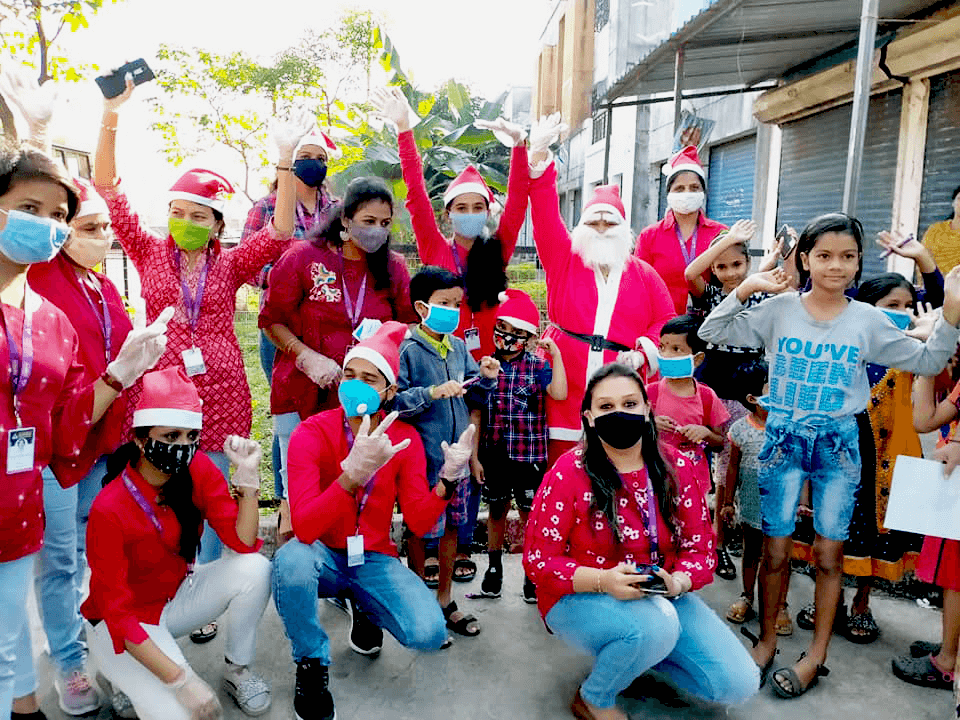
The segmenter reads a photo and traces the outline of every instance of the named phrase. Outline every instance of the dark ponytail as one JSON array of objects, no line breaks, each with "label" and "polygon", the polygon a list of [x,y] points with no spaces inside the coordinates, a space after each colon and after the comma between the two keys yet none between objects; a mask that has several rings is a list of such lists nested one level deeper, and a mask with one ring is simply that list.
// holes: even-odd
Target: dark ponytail
[{"label": "dark ponytail", "polygon": [[486,307],[496,307],[499,303],[499,294],[506,290],[508,282],[503,260],[502,241],[496,233],[489,237],[480,237],[476,238],[468,253],[464,275],[465,299],[472,312],[477,312]]},{"label": "dark ponytail", "polygon": [[[620,475],[608,457],[595,428],[589,424],[582,414],[591,408],[594,389],[599,382],[609,377],[625,377],[635,380],[645,401],[649,403],[646,391],[636,371],[620,363],[609,363],[595,372],[587,384],[581,407],[581,415],[584,435],[582,442],[584,452],[583,461],[584,470],[590,479],[593,493],[593,506],[604,514],[611,526],[618,542],[622,540],[617,514],[616,493],[622,486]],[[672,534],[675,530],[674,518],[676,493],[676,483],[660,451],[654,416],[651,408],[649,415],[649,420],[641,440],[642,445],[641,454],[656,497],[659,511]]]},{"label": "dark ponytail", "polygon": [[[200,527],[203,517],[193,501],[193,481],[188,469],[184,472],[175,474],[159,489],[158,504],[167,506],[173,511],[181,528],[179,554],[188,563],[193,563],[200,548]],[[139,462],[141,455],[140,447],[132,440],[119,448],[106,459],[107,470],[102,482],[104,486],[121,475],[128,466],[135,467]],[[141,440],[146,440],[149,435],[150,427],[133,428],[135,436]]]}]

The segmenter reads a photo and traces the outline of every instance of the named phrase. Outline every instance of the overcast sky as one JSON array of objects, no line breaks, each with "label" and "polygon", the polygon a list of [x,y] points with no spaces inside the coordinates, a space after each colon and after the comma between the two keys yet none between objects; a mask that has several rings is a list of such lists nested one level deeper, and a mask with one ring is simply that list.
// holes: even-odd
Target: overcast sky
[{"label": "overcast sky", "polygon": [[[552,4],[551,0],[485,0],[481,3],[458,0],[275,0],[266,3],[244,0],[125,0],[117,4],[108,4],[90,20],[90,27],[65,37],[61,45],[72,61],[97,63],[103,70],[142,56],[150,63],[159,44],[198,46],[218,52],[238,50],[267,57],[295,43],[307,27],[323,31],[346,9],[369,9],[382,19],[399,53],[404,70],[413,76],[418,87],[432,88],[451,77],[468,84],[475,93],[492,98],[512,86],[532,85],[540,35]],[[146,128],[152,118],[143,100],[152,92],[143,85],[123,113],[118,155],[119,169],[135,207],[152,216],[165,211],[165,199],[156,195],[191,164],[221,167],[224,155],[209,152],[179,168],[169,167],[158,153],[159,142]],[[54,127],[54,135],[92,151],[99,127],[102,97],[92,80],[65,88],[62,108]]]}]

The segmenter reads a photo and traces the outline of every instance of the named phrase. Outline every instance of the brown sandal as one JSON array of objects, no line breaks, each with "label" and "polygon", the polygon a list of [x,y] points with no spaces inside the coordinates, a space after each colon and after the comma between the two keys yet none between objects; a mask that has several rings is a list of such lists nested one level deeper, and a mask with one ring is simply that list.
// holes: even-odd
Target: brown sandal
[{"label": "brown sandal", "polygon": [[789,614],[789,604],[785,602],[778,612],[775,628],[776,630],[776,634],[781,637],[787,637],[792,636],[794,632],[794,628],[792,620]]},{"label": "brown sandal", "polygon": [[752,605],[752,601],[748,599],[746,595],[741,594],[740,598],[733,603],[729,608],[726,614],[726,619],[731,622],[737,624],[741,624],[750,620],[756,617],[756,612]]}]

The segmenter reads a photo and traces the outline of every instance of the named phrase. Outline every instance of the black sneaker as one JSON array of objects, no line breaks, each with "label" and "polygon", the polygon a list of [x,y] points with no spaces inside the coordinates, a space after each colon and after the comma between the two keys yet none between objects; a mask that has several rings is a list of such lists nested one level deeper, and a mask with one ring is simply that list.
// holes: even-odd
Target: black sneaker
[{"label": "black sneaker", "polygon": [[294,705],[295,720],[336,720],[336,714],[333,699],[328,687],[329,683],[328,667],[321,664],[317,658],[303,658],[297,665]]},{"label": "black sneaker", "polygon": [[351,628],[349,642],[351,649],[358,654],[372,657],[378,655],[382,649],[383,639],[383,630],[375,624],[369,616],[357,607],[355,601],[347,600],[351,618]]},{"label": "black sneaker", "polygon": [[501,568],[491,566],[485,573],[481,583],[480,592],[473,595],[473,597],[490,598],[501,598],[503,577]]},{"label": "black sneaker", "polygon": [[523,588],[523,600],[528,604],[537,604],[537,599],[536,586],[531,582],[529,578],[525,577]]}]

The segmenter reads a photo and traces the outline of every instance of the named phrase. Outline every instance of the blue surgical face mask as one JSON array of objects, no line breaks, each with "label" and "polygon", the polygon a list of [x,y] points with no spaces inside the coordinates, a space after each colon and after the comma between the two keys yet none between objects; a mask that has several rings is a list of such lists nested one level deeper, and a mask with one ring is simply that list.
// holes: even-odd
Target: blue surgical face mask
[{"label": "blue surgical face mask", "polygon": [[6,215],[6,223],[0,234],[0,252],[16,264],[27,265],[48,261],[55,257],[68,238],[70,230],[66,224],[17,210],[1,211]]},{"label": "blue surgical face mask", "polygon": [[884,308],[880,308],[885,315],[887,315],[900,330],[906,330],[910,325],[913,319],[913,314],[909,312]]},{"label": "blue surgical face mask", "polygon": [[458,308],[444,306],[431,303],[427,305],[429,309],[427,315],[423,319],[423,324],[429,329],[440,334],[448,334],[453,332],[458,328],[460,312]]},{"label": "blue surgical face mask", "polygon": [[677,357],[659,357],[659,371],[662,377],[667,378],[685,378],[692,377],[695,367],[694,358],[691,354]]},{"label": "blue surgical face mask", "polygon": [[455,233],[465,238],[476,238],[480,236],[486,224],[488,214],[485,212],[481,213],[460,213],[450,214],[450,219]]},{"label": "blue surgical face mask", "polygon": [[364,415],[371,415],[379,409],[381,401],[379,393],[371,386],[358,379],[349,379],[340,383],[338,390],[339,400],[348,417],[358,417]]}]

